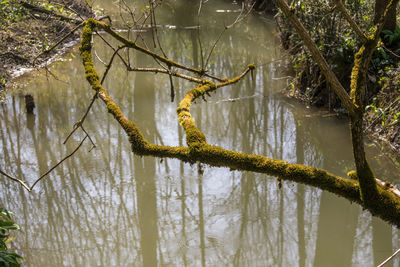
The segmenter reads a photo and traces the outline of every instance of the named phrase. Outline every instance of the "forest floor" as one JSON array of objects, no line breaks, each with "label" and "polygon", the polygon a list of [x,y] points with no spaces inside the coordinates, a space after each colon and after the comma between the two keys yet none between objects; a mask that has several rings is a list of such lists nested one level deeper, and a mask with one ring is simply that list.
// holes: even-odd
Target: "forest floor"
[{"label": "forest floor", "polygon": [[4,98],[5,86],[14,78],[33,68],[42,67],[52,62],[55,56],[64,52],[69,47],[77,43],[79,39],[79,32],[72,34],[60,43],[55,49],[51,49],[51,47],[77,26],[84,19],[92,15],[89,7],[78,0],[60,0],[49,3],[43,2],[39,2],[33,5],[28,2],[22,2],[14,0],[0,2],[0,103]]}]

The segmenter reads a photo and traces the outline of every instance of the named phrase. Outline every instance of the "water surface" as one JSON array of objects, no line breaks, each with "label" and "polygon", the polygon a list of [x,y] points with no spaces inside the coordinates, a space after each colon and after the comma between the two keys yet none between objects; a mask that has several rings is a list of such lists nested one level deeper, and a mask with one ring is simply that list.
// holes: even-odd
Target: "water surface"
[{"label": "water surface", "polygon": [[[183,163],[177,160],[134,156],[125,134],[111,116],[106,113],[103,103],[97,100],[84,125],[97,147],[88,153],[92,146],[89,142],[29,193],[16,184],[4,179],[0,180],[0,203],[16,213],[16,220],[24,230],[13,243],[24,257],[26,266],[376,266],[400,246],[398,230],[365,212],[357,205],[316,188],[283,181],[281,189],[276,178],[260,174]],[[280,48],[273,19],[251,14],[247,19],[223,34],[209,61],[209,71],[221,77],[235,77],[250,63],[255,63],[258,67],[252,78],[248,76],[238,84],[224,88],[193,105],[192,112],[198,126],[206,135],[209,143],[229,149],[258,154],[326,169],[341,176],[354,169],[347,121],[333,116],[327,111],[310,108],[282,96],[282,90],[289,85],[284,77],[285,58]],[[60,159],[72,151],[85,134],[79,131],[65,147],[62,142],[85,111],[93,94],[85,80],[77,48],[45,71],[36,72],[20,80],[0,109],[0,164],[4,170],[31,183]],[[192,83],[174,78],[175,102],[170,102],[170,82],[168,76],[160,74],[127,73],[121,61],[116,61],[104,84],[127,117],[136,122],[148,141],[171,146],[185,145],[185,136],[177,120],[175,109],[186,91],[193,87]],[[197,25],[197,3],[192,6],[185,1],[170,1],[157,11],[158,24],[179,26],[157,29],[164,51],[178,62],[197,67],[201,65],[200,51],[207,55],[224,27],[234,21],[237,13],[216,12],[216,10],[231,10],[239,7],[220,1],[207,1],[202,10],[200,35],[201,47],[198,42],[198,31],[181,27]],[[380,148],[368,142],[371,165],[378,176],[399,184],[399,170],[386,154],[380,152]],[[96,36],[94,57],[100,73],[105,71],[101,61],[108,61],[113,52]],[[131,51],[131,63],[138,67],[157,66],[151,58]],[[35,116],[26,116],[23,98],[24,93],[32,93],[36,102]],[[155,50],[151,30],[141,32],[138,40],[145,39],[148,47]],[[138,33],[130,31],[129,36],[134,39]],[[399,266],[399,258],[393,264],[388,266]],[[117,17],[109,3],[107,7]],[[120,19],[114,25],[123,26]]]}]

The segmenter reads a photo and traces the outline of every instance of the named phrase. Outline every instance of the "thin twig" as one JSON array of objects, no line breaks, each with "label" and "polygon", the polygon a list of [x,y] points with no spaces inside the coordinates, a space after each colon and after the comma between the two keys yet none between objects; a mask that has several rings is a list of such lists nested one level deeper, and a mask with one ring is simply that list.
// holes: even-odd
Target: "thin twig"
[{"label": "thin twig", "polygon": [[351,27],[362,40],[364,42],[368,41],[366,36],[362,31],[358,24],[357,23],[351,16],[348,11],[344,6],[342,2],[342,0],[335,0],[335,4],[339,10],[345,18],[350,25]]},{"label": "thin twig", "polygon": [[205,66],[207,66],[211,56],[217,44],[220,40],[223,34],[223,33],[229,28],[225,27],[224,28],[220,33],[218,37],[214,43],[210,51],[210,52],[207,57],[205,64]]},{"label": "thin twig", "polygon": [[63,162],[67,159],[74,155],[79,149],[82,145],[88,136],[87,134],[80,143],[75,149],[74,151],[65,157],[51,168],[34,182],[32,186],[31,186],[29,191],[33,191],[32,190],[37,183],[39,182],[47,175],[56,168]]},{"label": "thin twig", "polygon": [[58,41],[58,42],[48,49],[44,51],[37,56],[33,59],[33,63],[41,56],[50,52],[54,49],[64,41],[77,30],[85,24],[83,22],[81,23],[73,29],[67,34]]},{"label": "thin twig", "polygon": [[92,148],[88,151],[91,152],[95,147],[96,149],[96,145],[95,143],[92,139],[88,133],[81,124],[81,128],[83,131],[87,136],[92,144]]},{"label": "thin twig", "polygon": [[211,56],[216,46],[220,40],[223,34],[227,30],[233,27],[233,26],[241,21],[249,15],[251,11],[255,4],[255,1],[247,13],[243,16],[242,16],[244,12],[245,8],[244,2],[242,2],[242,9],[239,15],[238,15],[233,23],[229,25],[224,27],[220,34],[214,43],[211,49],[206,61],[205,66],[207,66]]},{"label": "thin twig", "polygon": [[176,71],[172,71],[170,72],[167,70],[159,68],[144,68],[130,67],[126,70],[130,71],[141,72],[152,72],[158,74],[156,73],[168,74],[177,77],[181,78],[197,83],[201,83],[204,81],[201,79],[197,78],[179,73]]},{"label": "thin twig", "polygon": [[385,265],[387,263],[398,254],[400,253],[400,249],[399,248],[396,252],[383,262],[379,265],[376,267],[381,267]]},{"label": "thin twig", "polygon": [[[105,44],[109,46],[113,51],[117,51],[116,50],[103,36],[96,31],[95,31],[98,36],[103,40]],[[129,65],[119,53],[117,53],[117,55],[122,61],[127,68],[129,67]]]},{"label": "thin twig", "polygon": [[390,49],[385,46],[383,42],[382,41],[381,45],[384,49],[397,58],[400,58],[400,55],[399,55],[395,53]]},{"label": "thin twig", "polygon": [[81,119],[74,124],[73,129],[69,135],[68,135],[63,143],[65,145],[66,143],[73,134],[78,128],[82,128],[82,125],[88,114],[95,101],[97,98],[97,91],[93,96],[89,105],[85,113]]},{"label": "thin twig", "polygon": [[395,104],[400,100],[400,97],[399,97],[394,101],[381,113],[379,115],[374,121],[370,123],[368,127],[367,126],[366,130],[370,130],[368,129],[371,128],[378,120],[379,119],[385,114],[386,114],[386,110],[387,111]]},{"label": "thin twig", "polygon": [[87,137],[91,138],[87,134],[82,140],[79,145],[75,148],[73,152],[72,152],[68,155],[58,162],[46,172],[42,175],[35,181],[31,187],[30,187],[23,181],[6,173],[0,169],[0,173],[9,179],[14,181],[20,184],[28,191],[32,191],[36,184],[38,183],[50,173],[67,159],[74,155],[80,148],[83,144]]},{"label": "thin twig", "polygon": [[8,174],[4,172],[0,169],[0,174],[1,174],[14,181],[20,184],[26,189],[29,191],[31,191],[29,186],[26,183],[19,179]]},{"label": "thin twig", "polygon": [[101,58],[100,57],[97,53],[97,52],[94,48],[94,53],[97,59],[105,66],[108,64]]},{"label": "thin twig", "polygon": [[119,50],[120,50],[126,47],[127,46],[119,46],[114,52],[108,64],[106,64],[106,69],[101,80],[101,83],[102,85],[112,65],[114,59],[117,54],[118,54]]},{"label": "thin twig", "polygon": [[199,17],[201,12],[202,6],[202,4],[203,0],[200,0],[198,12],[198,17]]}]

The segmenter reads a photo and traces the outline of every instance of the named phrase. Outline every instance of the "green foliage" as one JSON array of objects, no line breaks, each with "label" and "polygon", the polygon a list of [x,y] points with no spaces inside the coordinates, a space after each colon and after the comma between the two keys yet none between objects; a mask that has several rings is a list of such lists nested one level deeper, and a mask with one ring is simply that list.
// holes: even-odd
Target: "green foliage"
[{"label": "green foliage", "polygon": [[6,22],[9,23],[17,22],[21,20],[26,14],[26,10],[22,7],[19,1],[13,0],[0,0],[0,25],[6,25]]},{"label": "green foliage", "polygon": [[400,123],[400,112],[399,112],[393,115],[393,117],[392,124],[396,124]]},{"label": "green foliage", "polygon": [[7,246],[12,240],[9,232],[15,230],[20,230],[20,227],[12,220],[11,213],[4,208],[0,208],[0,266],[11,267],[15,267],[20,266],[18,261],[24,259],[20,255],[8,250]]},{"label": "green foliage", "polygon": [[400,43],[400,28],[397,26],[394,31],[388,30],[383,30],[382,33],[382,38],[385,44],[390,47],[398,47],[398,46]]},{"label": "green foliage", "polygon": [[385,126],[387,118],[386,113],[381,107],[377,107],[374,103],[367,106],[366,107],[366,111],[372,110],[376,117],[380,117],[381,118],[381,122],[382,126]]},{"label": "green foliage", "polygon": [[[355,54],[361,45],[361,40],[351,28],[345,18],[335,7],[333,1],[293,0],[291,6],[293,11],[301,21],[334,72],[337,76],[340,82],[347,87],[350,82],[350,75],[353,64]],[[310,101],[316,105],[324,105],[333,108],[340,108],[340,101],[337,99],[332,99],[331,94],[326,92],[329,89],[325,78],[314,60],[306,49],[301,38],[296,34],[290,26],[284,24],[279,27],[283,34],[282,34],[284,46],[288,47],[292,57],[297,75],[295,80],[295,84],[300,96]],[[363,31],[367,33],[372,28],[373,22],[373,3],[370,1],[343,1],[350,14],[356,21]]]},{"label": "green foliage", "polygon": [[379,45],[375,51],[373,57],[371,61],[372,64],[371,65],[375,70],[376,71],[384,70],[388,70],[388,68],[392,67],[395,63],[394,59],[392,57],[382,45]]}]

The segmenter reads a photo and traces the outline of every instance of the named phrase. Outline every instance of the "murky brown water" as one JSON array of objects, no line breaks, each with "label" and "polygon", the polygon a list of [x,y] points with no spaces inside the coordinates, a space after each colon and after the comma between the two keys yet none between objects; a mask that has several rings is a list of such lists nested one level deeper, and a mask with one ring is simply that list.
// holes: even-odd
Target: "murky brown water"
[{"label": "murky brown water", "polygon": [[[125,134],[105,111],[104,104],[96,102],[84,125],[98,147],[89,153],[91,146],[87,141],[81,150],[28,193],[17,184],[0,178],[0,203],[16,213],[16,219],[24,231],[16,237],[15,245],[24,257],[27,266],[375,266],[400,246],[398,230],[364,212],[359,206],[318,189],[284,181],[280,190],[276,178],[258,174],[204,166],[204,175],[198,175],[198,166],[170,159],[162,161],[151,157],[137,157],[132,154]],[[273,19],[254,14],[224,34],[210,61],[210,70],[219,76],[230,77],[237,75],[250,62],[259,66],[252,80],[249,76],[238,84],[222,89],[204,101],[197,101],[192,113],[198,126],[206,135],[209,143],[249,153],[255,153],[323,168],[341,176],[354,168],[347,122],[330,116],[324,111],[311,109],[281,96],[280,91],[287,86],[283,70],[283,57],[276,39]],[[52,65],[49,72],[43,71],[22,79],[0,108],[0,166],[6,171],[31,183],[60,159],[71,151],[84,135],[80,132],[68,146],[61,145],[74,124],[84,113],[92,94],[84,78],[78,51],[74,50],[62,61]],[[177,101],[194,85],[175,78],[176,100],[170,103],[170,89],[168,76],[149,74],[127,73],[120,62],[116,62],[104,85],[129,118],[135,120],[148,140],[167,145],[185,145],[184,135],[176,116]],[[158,33],[168,55],[182,63],[198,66],[201,62],[196,30],[159,28]],[[201,36],[203,51],[209,51],[224,26],[230,24],[238,14],[215,12],[219,9],[238,9],[219,1],[208,1],[203,8]],[[197,4],[191,8],[185,1],[171,1],[158,14],[159,24],[193,26],[198,22],[192,16]],[[369,151],[371,163],[378,176],[399,183],[399,169],[372,144]],[[32,93],[36,101],[35,117],[25,115],[22,93]],[[98,58],[107,61],[113,53],[97,37],[95,48]],[[138,66],[153,64],[152,59],[133,52],[130,59]],[[151,32],[141,34],[153,48]],[[100,73],[105,69],[97,58]],[[399,266],[399,259],[395,259],[393,266]]]}]

